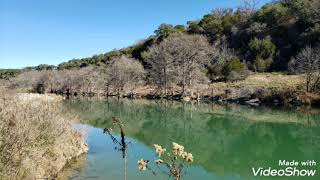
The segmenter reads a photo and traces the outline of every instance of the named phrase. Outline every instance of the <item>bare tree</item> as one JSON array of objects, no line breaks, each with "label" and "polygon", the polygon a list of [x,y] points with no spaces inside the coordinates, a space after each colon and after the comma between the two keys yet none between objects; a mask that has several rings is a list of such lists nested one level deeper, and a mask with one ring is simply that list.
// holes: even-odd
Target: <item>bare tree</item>
[{"label": "bare tree", "polygon": [[238,6],[238,11],[240,11],[244,17],[244,20],[248,19],[250,17],[256,12],[258,5],[260,2],[260,0],[243,0],[243,5],[239,7]]},{"label": "bare tree", "polygon": [[317,87],[319,83],[320,79],[320,57],[319,52],[320,54],[319,48],[315,49],[314,49],[310,47],[307,47],[301,51],[296,57],[291,60],[289,64],[289,68],[292,72],[299,73],[304,73],[305,77],[306,89],[309,93],[309,91],[314,91]]},{"label": "bare tree", "polygon": [[29,91],[34,91],[40,93],[44,93],[49,89],[47,88],[52,89],[53,81],[51,74],[53,72],[45,70],[43,71],[29,70],[31,71],[26,71],[22,73],[16,77],[10,80],[12,81],[11,86],[25,89]]},{"label": "bare tree", "polygon": [[151,64],[151,69],[149,73],[152,79],[152,82],[156,84],[162,90],[162,94],[163,94],[167,95],[168,91],[168,85],[174,82],[174,60],[169,54],[169,48],[171,48],[166,45],[166,40],[159,44],[160,45],[155,45],[151,47],[148,51],[142,54],[143,58],[147,60],[147,62]]},{"label": "bare tree", "polygon": [[65,94],[69,95],[76,92],[80,93],[79,83],[83,82],[79,80],[81,80],[80,70],[76,69],[72,69],[70,70],[64,70],[58,71],[58,78],[56,84],[56,92],[58,93]]},{"label": "bare tree", "polygon": [[103,68],[102,72],[104,80],[104,83],[107,87],[107,95],[109,95],[109,90],[111,85],[116,91],[118,96],[125,90],[129,90],[132,95],[134,89],[137,85],[143,81],[145,74],[143,67],[137,60],[125,56],[121,56],[121,57],[113,59],[107,66],[108,67]]},{"label": "bare tree", "polygon": [[205,77],[203,72],[204,68],[209,62],[210,59],[209,54],[211,47],[207,40],[204,36],[198,35],[174,34],[167,38],[162,42],[158,45],[151,47],[148,51],[144,53],[144,58],[151,64],[152,68],[150,74],[154,81],[163,91],[166,96],[167,94],[168,85],[172,83],[176,84],[181,85],[182,89],[182,94],[186,93],[186,88],[189,87]]},{"label": "bare tree", "polygon": [[110,66],[103,66],[98,69],[98,70],[100,74],[100,76],[99,80],[103,82],[102,83],[103,87],[102,88],[104,92],[107,97],[110,95],[110,89],[112,85],[113,77],[112,72]]},{"label": "bare tree", "polygon": [[90,67],[83,68],[79,70],[78,71],[77,76],[74,82],[78,87],[83,94],[88,94],[90,95],[96,91],[97,91],[98,87],[98,85],[97,83],[99,78],[99,74],[95,67],[89,66]]},{"label": "bare tree", "polygon": [[217,8],[213,9],[211,13],[213,16],[221,18],[225,16],[231,15],[233,12],[234,11],[230,8]]},{"label": "bare tree", "polygon": [[170,48],[170,55],[173,60],[174,58],[175,66],[175,70],[177,74],[178,84],[182,85],[182,94],[185,94],[187,88],[197,84],[197,83],[205,78],[204,73],[204,68],[210,63],[210,58],[209,54],[211,47],[207,40],[204,36],[198,35],[176,35],[178,36],[173,36],[168,39],[167,44]]}]

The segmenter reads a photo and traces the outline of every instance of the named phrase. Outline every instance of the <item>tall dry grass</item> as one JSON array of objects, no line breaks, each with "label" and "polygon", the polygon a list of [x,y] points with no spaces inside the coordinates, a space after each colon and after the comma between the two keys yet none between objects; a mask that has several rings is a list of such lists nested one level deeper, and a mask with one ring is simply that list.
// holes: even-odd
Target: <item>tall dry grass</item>
[{"label": "tall dry grass", "polygon": [[83,136],[72,128],[71,116],[67,115],[61,107],[61,99],[47,95],[23,94],[6,93],[0,90],[0,179],[24,179],[47,178],[54,177],[57,173],[65,164],[69,160],[73,157],[82,153],[83,149]]}]

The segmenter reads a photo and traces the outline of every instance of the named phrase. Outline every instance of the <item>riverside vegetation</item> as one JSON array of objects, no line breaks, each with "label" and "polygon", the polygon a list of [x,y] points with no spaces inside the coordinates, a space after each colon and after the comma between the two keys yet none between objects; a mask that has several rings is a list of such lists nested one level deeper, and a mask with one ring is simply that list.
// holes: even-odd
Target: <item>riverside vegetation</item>
[{"label": "riverside vegetation", "polygon": [[[40,93],[50,92],[60,94],[91,96],[95,95],[106,96],[116,96],[182,99],[187,100],[191,99],[222,100],[240,102],[252,104],[268,103],[279,104],[318,104],[319,100],[320,67],[319,54],[320,16],[320,2],[316,0],[283,0],[273,1],[257,9],[257,0],[244,1],[242,6],[235,9],[222,8],[214,10],[197,21],[188,21],[186,25],[161,24],[153,35],[131,46],[86,58],[72,60],[62,63],[57,66],[43,64],[35,67],[28,67],[21,70],[2,70],[0,74],[9,87]],[[262,86],[238,87],[237,84],[253,79],[261,73],[269,73],[257,83],[262,85],[264,80],[272,79],[275,72],[281,74],[279,84],[271,84],[282,88],[270,88]],[[214,88],[225,83],[226,89]],[[295,85],[297,78],[302,79]]]},{"label": "riverside vegetation", "polygon": [[1,89],[0,94],[0,179],[30,179],[43,178],[47,179],[55,178],[58,172],[62,170],[66,163],[72,159],[87,151],[88,147],[84,142],[84,137],[82,133],[73,129],[71,125],[71,119],[75,119],[61,108],[62,98],[57,96],[51,95],[23,94],[8,93]]}]

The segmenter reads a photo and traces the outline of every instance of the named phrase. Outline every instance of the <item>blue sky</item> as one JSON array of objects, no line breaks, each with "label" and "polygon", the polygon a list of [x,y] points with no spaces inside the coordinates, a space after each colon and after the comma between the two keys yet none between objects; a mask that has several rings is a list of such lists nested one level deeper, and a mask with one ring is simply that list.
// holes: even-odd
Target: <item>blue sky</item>
[{"label": "blue sky", "polygon": [[[220,7],[229,7],[234,8],[239,6],[243,0],[0,0],[0,68],[19,68],[41,64],[52,64],[56,65],[62,62],[75,58],[87,57],[92,55],[106,52],[116,48],[118,49],[127,46],[151,35],[156,28],[162,23],[181,24],[186,24],[187,21],[199,19],[205,14],[209,13],[212,9]],[[261,0],[260,5],[269,1],[267,0]]]}]

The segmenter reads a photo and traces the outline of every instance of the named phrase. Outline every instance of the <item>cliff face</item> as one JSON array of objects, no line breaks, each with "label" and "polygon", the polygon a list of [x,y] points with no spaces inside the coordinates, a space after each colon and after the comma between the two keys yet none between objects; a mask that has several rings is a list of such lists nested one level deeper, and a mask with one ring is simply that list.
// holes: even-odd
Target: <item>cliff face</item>
[{"label": "cliff face", "polygon": [[73,123],[76,122],[73,117],[63,110],[61,105],[62,97],[51,95],[25,94],[12,94],[0,93],[0,154],[2,158],[0,160],[0,179],[32,179],[55,178],[57,175],[70,160],[79,156],[88,151],[88,147],[85,142],[84,133],[78,131],[73,128]]}]

